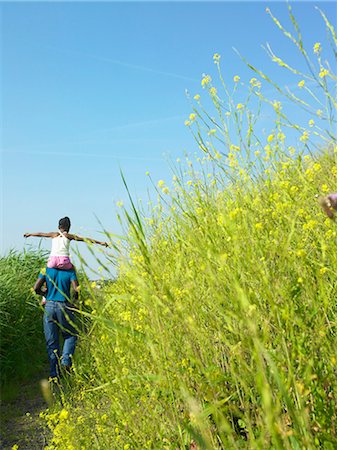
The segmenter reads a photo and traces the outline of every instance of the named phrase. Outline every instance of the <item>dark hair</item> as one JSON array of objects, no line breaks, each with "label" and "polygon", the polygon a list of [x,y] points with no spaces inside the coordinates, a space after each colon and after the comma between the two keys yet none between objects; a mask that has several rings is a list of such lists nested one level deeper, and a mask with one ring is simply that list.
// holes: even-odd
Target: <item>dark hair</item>
[{"label": "dark hair", "polygon": [[59,228],[64,230],[64,231],[68,232],[71,226],[71,223],[69,217],[64,217],[59,220]]}]

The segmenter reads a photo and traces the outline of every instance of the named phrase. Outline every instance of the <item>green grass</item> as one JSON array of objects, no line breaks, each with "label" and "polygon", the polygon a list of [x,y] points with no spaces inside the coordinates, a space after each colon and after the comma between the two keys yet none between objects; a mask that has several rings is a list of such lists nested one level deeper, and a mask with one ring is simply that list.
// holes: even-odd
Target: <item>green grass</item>
[{"label": "green grass", "polygon": [[[42,319],[42,308],[40,308],[38,299],[32,295],[31,289],[37,278],[40,268],[45,265],[45,255],[40,252],[29,251],[22,253],[12,251],[0,258],[0,283],[1,337],[1,354],[0,365],[2,385],[16,385],[19,380],[27,378],[39,371],[46,363],[46,353],[43,334]],[[8,387],[8,392],[13,388]]]}]

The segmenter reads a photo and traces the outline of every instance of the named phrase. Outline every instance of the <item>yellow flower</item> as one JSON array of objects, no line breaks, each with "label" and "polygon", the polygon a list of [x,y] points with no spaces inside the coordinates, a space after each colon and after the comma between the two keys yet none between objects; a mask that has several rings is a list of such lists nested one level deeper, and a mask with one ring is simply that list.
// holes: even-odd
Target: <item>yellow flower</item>
[{"label": "yellow flower", "polygon": [[217,94],[217,89],[214,87],[213,86],[210,90],[210,94],[213,96],[216,96]]},{"label": "yellow flower", "polygon": [[236,145],[232,144],[230,147],[230,150],[233,151],[240,151],[240,147]]},{"label": "yellow flower", "polygon": [[268,143],[271,143],[272,142],[274,138],[274,134],[270,134],[267,139]]},{"label": "yellow flower", "polygon": [[[119,208],[123,207],[123,201],[119,201],[116,203],[117,207],[121,207]],[[148,171],[146,174],[148,175]]]},{"label": "yellow flower", "polygon": [[310,121],[309,119],[309,123],[308,121],[310,127],[313,127],[315,124],[314,120],[312,118]]},{"label": "yellow flower", "polygon": [[322,110],[318,109],[316,112],[317,116],[321,117],[323,113]]},{"label": "yellow flower", "polygon": [[250,83],[252,87],[255,87],[260,88],[261,86],[261,82],[259,81],[255,78],[251,78]]},{"label": "yellow flower", "polygon": [[319,73],[319,77],[322,78],[326,77],[329,73],[330,72],[326,69],[322,67]]},{"label": "yellow flower", "polygon": [[210,76],[208,75],[206,75],[202,78],[201,83],[202,87],[204,87],[208,85],[212,80]]},{"label": "yellow flower", "polygon": [[277,101],[274,101],[273,104],[274,110],[277,112],[281,110],[282,108],[281,102]]},{"label": "yellow flower", "polygon": [[11,450],[18,450],[19,448],[18,444],[14,444],[11,448]]},{"label": "yellow flower", "polygon": [[214,63],[217,64],[219,63],[221,56],[221,55],[217,53],[216,52],[213,56]]},{"label": "yellow flower", "polygon": [[91,288],[96,288],[97,284],[95,281],[91,283]]},{"label": "yellow flower", "polygon": [[322,267],[319,271],[319,272],[321,275],[325,274],[328,270],[328,268],[326,267]]},{"label": "yellow flower", "polygon": [[168,194],[169,192],[169,191],[168,187],[164,187],[162,190],[162,191],[164,194]]},{"label": "yellow flower", "polygon": [[217,130],[215,129],[210,129],[208,133],[208,135],[214,135],[215,134]]},{"label": "yellow flower", "polygon": [[308,131],[304,131],[301,137],[300,136],[300,141],[305,143],[306,142],[308,141],[309,137],[309,133]]},{"label": "yellow flower", "polygon": [[194,121],[196,118],[196,114],[193,113],[192,112],[189,116],[190,121]]},{"label": "yellow flower", "polygon": [[304,278],[300,277],[297,279],[297,283],[300,284],[302,284],[304,280],[302,279]]},{"label": "yellow flower", "polygon": [[328,193],[329,191],[329,187],[325,184],[324,183],[321,187],[321,191],[324,193]]},{"label": "yellow flower", "polygon": [[66,420],[68,418],[69,414],[69,413],[66,409],[62,409],[59,415],[59,420]]},{"label": "yellow flower", "polygon": [[313,50],[315,54],[319,54],[321,51],[322,50],[321,45],[319,42],[316,42],[314,45]]},{"label": "yellow flower", "polygon": [[163,180],[159,180],[157,184],[159,188],[163,188],[165,184],[165,182]]},{"label": "yellow flower", "polygon": [[236,105],[238,106],[236,108],[239,110],[244,108],[244,105],[240,103]]},{"label": "yellow flower", "polygon": [[233,79],[235,83],[238,83],[240,80],[240,78],[237,74],[236,77],[235,75]]},{"label": "yellow flower", "polygon": [[255,228],[258,230],[261,230],[263,228],[263,224],[260,222],[255,224]]},{"label": "yellow flower", "polygon": [[184,124],[186,125],[184,126],[190,126],[191,124],[192,123],[188,120],[185,120]]},{"label": "yellow flower", "polygon": [[258,150],[254,152],[254,154],[257,158],[260,154],[260,151]]},{"label": "yellow flower", "polygon": [[194,96],[194,100],[199,101],[200,100],[200,96],[201,95],[197,94]]},{"label": "yellow flower", "polygon": [[304,88],[305,83],[305,82],[306,81],[302,80],[298,83],[298,87],[302,88],[303,86]]}]

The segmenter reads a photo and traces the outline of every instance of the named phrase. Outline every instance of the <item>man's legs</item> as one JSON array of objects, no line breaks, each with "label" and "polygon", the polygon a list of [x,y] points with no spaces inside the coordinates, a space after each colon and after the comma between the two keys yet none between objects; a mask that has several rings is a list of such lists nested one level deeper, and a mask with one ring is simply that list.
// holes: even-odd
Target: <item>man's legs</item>
[{"label": "man's legs", "polygon": [[57,319],[64,341],[62,354],[61,361],[61,365],[68,368],[72,365],[72,357],[74,353],[77,339],[77,332],[74,326],[74,313],[71,309],[68,302],[66,303],[59,302],[59,307],[57,311]]},{"label": "man's legs", "polygon": [[58,376],[59,349],[59,328],[56,322],[57,317],[56,314],[57,302],[47,301],[45,307],[43,320],[45,339],[46,341],[48,357],[50,362],[50,377],[54,378]]}]

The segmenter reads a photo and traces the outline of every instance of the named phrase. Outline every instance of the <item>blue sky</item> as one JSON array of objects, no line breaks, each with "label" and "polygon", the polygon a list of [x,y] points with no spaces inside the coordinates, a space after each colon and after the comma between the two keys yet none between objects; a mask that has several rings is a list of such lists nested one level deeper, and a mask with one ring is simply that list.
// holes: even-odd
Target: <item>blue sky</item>
[{"label": "blue sky", "polygon": [[[22,234],[29,231],[51,231],[56,229],[59,218],[68,215],[73,223],[72,232],[100,238],[97,216],[108,230],[115,234],[121,232],[115,213],[117,201],[128,199],[119,173],[122,169],[133,196],[146,200],[151,184],[145,174],[148,170],[155,181],[171,177],[167,162],[197,149],[196,145],[184,123],[191,110],[185,94],[186,89],[193,95],[202,91],[200,83],[203,73],[216,74],[212,58],[215,52],[220,53],[224,75],[229,81],[237,74],[246,82],[253,76],[234,52],[234,46],[256,66],[262,68],[282,85],[294,83],[294,79],[271,63],[262,47],[267,42],[290,63],[298,64],[298,58],[290,44],[281,34],[265,11],[267,5],[286,27],[290,27],[286,3],[266,2],[53,2],[2,2],[1,6],[2,108],[2,207],[1,254],[12,248],[22,249],[25,244]],[[310,50],[316,41],[324,42],[326,38],[324,24],[315,8],[316,3],[325,12],[332,22],[336,22],[336,5],[332,2],[293,2],[293,10],[300,23],[305,42]],[[29,242],[37,247],[37,238]],[[50,248],[50,242],[45,242],[45,248]]]}]

